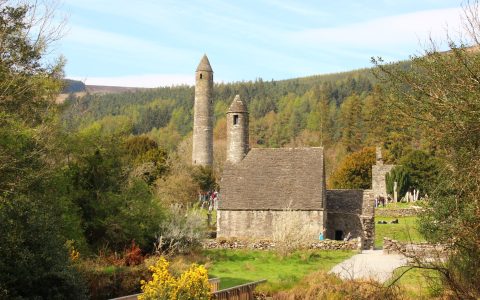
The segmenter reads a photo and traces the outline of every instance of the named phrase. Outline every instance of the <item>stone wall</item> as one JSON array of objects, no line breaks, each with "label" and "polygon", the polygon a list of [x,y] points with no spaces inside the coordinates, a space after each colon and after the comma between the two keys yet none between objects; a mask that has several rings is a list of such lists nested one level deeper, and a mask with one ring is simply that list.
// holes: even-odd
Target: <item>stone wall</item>
[{"label": "stone wall", "polygon": [[402,217],[415,216],[419,214],[423,210],[420,208],[409,208],[389,209],[378,209],[378,207],[375,211],[375,215],[378,217]]},{"label": "stone wall", "polygon": [[327,200],[327,221],[326,226],[328,239],[342,239],[350,233],[351,238],[362,238],[363,249],[373,249],[375,236],[374,203],[373,192],[370,190],[327,190],[326,194]]},{"label": "stone wall", "polygon": [[413,258],[413,257],[421,259],[424,258],[434,258],[441,259],[446,258],[448,254],[448,248],[444,245],[435,245],[427,243],[406,243],[384,237],[383,246],[383,250],[384,254],[400,254],[409,257]]},{"label": "stone wall", "polygon": [[[224,239],[220,238],[218,239],[205,240],[202,245],[204,249],[245,249],[268,250],[275,250],[275,242],[268,240],[260,240],[238,239]],[[353,239],[348,241],[340,241],[330,240],[318,241],[310,243],[304,246],[306,249],[329,250],[357,250],[361,249],[361,239]]]},{"label": "stone wall", "polygon": [[305,211],[295,210],[242,210],[217,210],[217,238],[243,238],[272,239],[275,230],[285,230],[290,224],[299,228],[289,230],[298,230],[299,233],[306,234],[317,240],[324,227],[324,210],[318,210]]},{"label": "stone wall", "polygon": [[387,195],[386,183],[385,179],[385,175],[392,170],[395,166],[396,165],[384,165],[377,162],[377,164],[372,166],[372,185],[373,195],[376,196],[382,196],[386,197]]}]

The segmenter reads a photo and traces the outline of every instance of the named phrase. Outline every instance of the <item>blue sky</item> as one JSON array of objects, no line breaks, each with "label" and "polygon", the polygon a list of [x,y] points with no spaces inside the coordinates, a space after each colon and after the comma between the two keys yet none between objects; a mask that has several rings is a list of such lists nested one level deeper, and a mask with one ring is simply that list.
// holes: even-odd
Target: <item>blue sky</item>
[{"label": "blue sky", "polygon": [[189,1],[119,0],[64,0],[60,12],[68,16],[67,32],[55,50],[67,58],[66,77],[83,80],[88,84],[152,87],[186,83],[192,85],[194,71],[203,54],[207,53],[215,73],[215,81],[230,81],[253,80],[260,77],[265,80],[282,79],[351,70],[370,66],[370,56],[381,56],[388,60],[401,60],[420,51],[430,34],[434,39],[445,38],[447,29],[454,32],[460,27],[461,1],[445,0],[383,0],[291,1],[269,0],[245,1],[193,0]]}]

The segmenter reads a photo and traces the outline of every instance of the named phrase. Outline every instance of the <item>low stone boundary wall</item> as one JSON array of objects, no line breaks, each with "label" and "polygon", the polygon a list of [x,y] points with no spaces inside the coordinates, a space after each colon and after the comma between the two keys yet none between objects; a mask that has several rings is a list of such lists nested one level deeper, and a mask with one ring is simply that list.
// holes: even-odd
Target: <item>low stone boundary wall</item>
[{"label": "low stone boundary wall", "polygon": [[437,244],[437,245],[426,243],[406,243],[384,237],[383,244],[383,254],[399,254],[407,256],[405,257],[428,258],[445,258],[448,254],[448,250],[446,246]]},{"label": "low stone boundary wall", "polygon": [[[207,240],[203,242],[203,249],[248,249],[267,250],[271,250],[275,249],[275,242],[268,240],[256,240],[248,241],[250,240],[230,239],[219,239],[213,240]],[[360,238],[347,241],[326,240],[313,242],[304,246],[305,249],[330,250],[359,250],[362,246]]]},{"label": "low stone boundary wall", "polygon": [[380,209],[376,208],[375,211],[375,216],[378,217],[404,217],[415,216],[422,212],[422,208],[408,208],[388,209]]}]

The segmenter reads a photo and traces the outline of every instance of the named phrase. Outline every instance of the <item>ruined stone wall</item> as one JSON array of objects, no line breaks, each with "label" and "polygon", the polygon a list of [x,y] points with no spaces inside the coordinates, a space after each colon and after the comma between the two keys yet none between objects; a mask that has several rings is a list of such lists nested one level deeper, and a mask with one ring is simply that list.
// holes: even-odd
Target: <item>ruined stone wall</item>
[{"label": "ruined stone wall", "polygon": [[274,235],[274,230],[282,230],[289,225],[284,222],[292,222],[293,225],[300,225],[298,229],[299,234],[306,234],[317,240],[324,227],[324,210],[310,211],[292,211],[270,210],[243,210],[217,210],[217,238],[244,238],[271,239]]},{"label": "ruined stone wall", "polygon": [[415,207],[413,208],[399,208],[395,209],[385,208],[377,208],[375,211],[375,215],[378,217],[403,217],[416,216],[420,214],[423,210],[421,207]]},{"label": "ruined stone wall", "polygon": [[386,197],[387,195],[386,183],[385,179],[385,175],[392,170],[395,166],[396,165],[389,165],[377,164],[372,166],[372,188],[374,196],[382,196]]},{"label": "ruined stone wall", "polygon": [[[249,148],[249,131],[248,133],[249,126],[248,113],[244,112],[228,112],[227,115],[227,160],[232,163],[237,163],[243,160],[248,152]],[[237,115],[236,125],[234,119]]]},{"label": "ruined stone wall", "polygon": [[205,71],[196,71],[196,78],[194,110],[193,139],[192,164],[197,165],[210,166],[213,162],[213,82],[213,72]]},{"label": "ruined stone wall", "polygon": [[[356,238],[360,237],[362,240],[362,249],[373,249],[375,236],[374,205],[373,190],[326,190],[327,204],[327,221],[326,225],[327,231],[327,238],[332,239],[339,238],[344,239],[350,232],[350,238]],[[339,232],[344,233],[338,237]]]},{"label": "ruined stone wall", "polygon": [[[267,250],[273,250],[276,248],[276,244],[273,240],[255,239],[237,239],[231,238],[227,239],[223,238],[211,239],[203,241],[202,245],[204,249],[244,249]],[[331,240],[317,241],[306,244],[302,247],[306,249],[325,250],[357,250],[361,249],[361,243],[360,238],[347,241],[339,241]]]},{"label": "ruined stone wall", "polygon": [[446,258],[449,254],[449,250],[447,246],[439,244],[430,244],[425,242],[421,243],[410,243],[400,242],[396,240],[384,237],[383,244],[383,254],[400,254],[409,257],[421,258],[440,259]]}]

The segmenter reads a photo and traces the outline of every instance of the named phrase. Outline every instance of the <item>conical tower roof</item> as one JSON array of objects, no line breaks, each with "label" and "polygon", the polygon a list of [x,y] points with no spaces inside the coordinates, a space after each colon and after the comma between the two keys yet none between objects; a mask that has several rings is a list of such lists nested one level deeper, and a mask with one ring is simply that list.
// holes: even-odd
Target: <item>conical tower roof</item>
[{"label": "conical tower roof", "polygon": [[200,71],[204,71],[213,72],[208,58],[205,53],[201,60],[196,70],[197,72]]},{"label": "conical tower roof", "polygon": [[248,112],[247,109],[247,107],[243,100],[241,99],[239,95],[236,95],[230,106],[228,110],[229,113],[234,112]]}]

